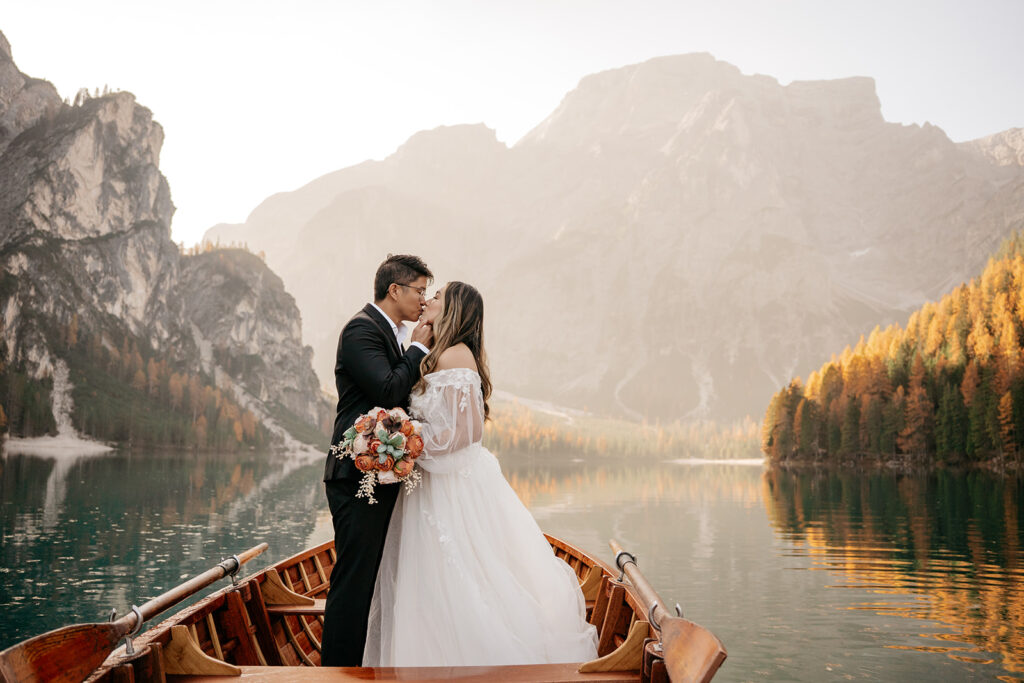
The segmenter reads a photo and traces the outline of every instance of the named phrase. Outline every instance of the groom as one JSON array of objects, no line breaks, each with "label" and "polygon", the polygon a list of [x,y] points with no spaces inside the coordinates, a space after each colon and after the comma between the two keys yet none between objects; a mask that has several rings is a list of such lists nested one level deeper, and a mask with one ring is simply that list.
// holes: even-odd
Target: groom
[{"label": "groom", "polygon": [[[434,277],[421,258],[409,255],[389,255],[376,272],[374,283],[374,303],[368,304],[346,324],[339,338],[335,371],[338,401],[332,444],[338,443],[357,417],[373,408],[407,407],[410,392],[420,375],[419,366],[434,339],[430,323],[419,324],[413,331],[409,348],[404,351],[402,346],[407,330],[402,321],[417,321],[425,305],[425,289]],[[367,623],[374,586],[390,519],[401,485],[378,485],[374,495],[378,502],[372,505],[364,498],[355,498],[362,476],[350,458],[339,459],[328,454],[324,478],[335,534],[336,562],[331,574],[322,636],[321,665],[360,667],[367,633]]]}]

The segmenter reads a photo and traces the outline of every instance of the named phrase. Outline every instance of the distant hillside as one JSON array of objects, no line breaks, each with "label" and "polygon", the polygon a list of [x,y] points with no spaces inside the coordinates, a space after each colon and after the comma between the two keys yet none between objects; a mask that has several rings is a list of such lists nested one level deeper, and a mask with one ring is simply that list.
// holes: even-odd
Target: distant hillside
[{"label": "distant hillside", "polygon": [[214,227],[207,239],[243,243],[263,252],[298,303],[321,383],[330,384],[336,338],[344,322],[370,298],[373,270],[389,251],[422,254],[441,280],[460,279],[479,285],[487,304],[487,342],[497,386],[519,395],[620,417],[660,419],[759,416],[773,392],[819,365],[821,356],[876,326],[893,323],[978,272],[1003,238],[1024,223],[1024,168],[1008,162],[1018,138],[1010,135],[975,145],[954,143],[937,127],[884,122],[871,78],[781,84],[767,75],[750,76],[706,53],[666,57],[586,76],[549,117],[510,149],[483,126],[455,126],[417,133],[387,159],[345,168],[263,201],[241,225]]},{"label": "distant hillside", "polygon": [[772,461],[822,460],[854,462],[866,457],[909,462],[968,462],[1021,463],[1024,441],[1024,232],[1007,241],[978,277],[912,314],[905,327],[876,328],[870,336],[809,375],[806,385],[797,378],[772,398],[763,423],[762,446]]}]

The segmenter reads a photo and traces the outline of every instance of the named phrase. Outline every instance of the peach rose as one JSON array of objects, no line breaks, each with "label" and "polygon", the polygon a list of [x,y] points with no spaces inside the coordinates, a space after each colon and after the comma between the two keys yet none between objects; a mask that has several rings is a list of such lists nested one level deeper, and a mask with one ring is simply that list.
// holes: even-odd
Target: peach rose
[{"label": "peach rose", "polygon": [[375,408],[368,414],[372,416],[375,422],[379,423],[385,420],[388,416],[388,411],[382,408]]},{"label": "peach rose", "polygon": [[359,455],[354,460],[356,468],[362,472],[368,472],[374,469],[375,458],[369,455]]},{"label": "peach rose", "polygon": [[358,434],[364,434],[369,432],[374,428],[375,420],[371,417],[367,415],[360,418],[356,421],[354,426]]},{"label": "peach rose", "polygon": [[378,457],[373,467],[378,471],[385,472],[393,469],[395,464],[393,457],[389,453],[385,458],[384,462],[381,462]]},{"label": "peach rose", "polygon": [[400,407],[394,407],[389,412],[389,417],[397,423],[403,422],[409,419],[408,414]]},{"label": "peach rose", "polygon": [[378,456],[377,450],[381,443],[379,439],[375,438],[370,438],[368,442],[367,452],[374,457]]},{"label": "peach rose", "polygon": [[411,458],[404,458],[394,466],[394,472],[397,477],[403,478],[409,475],[412,471],[414,467],[414,463]]},{"label": "peach rose", "polygon": [[352,445],[352,449],[355,454],[363,454],[369,452],[369,441],[364,434],[358,434],[354,440]]},{"label": "peach rose", "polygon": [[412,436],[407,437],[406,445],[406,449],[412,459],[419,457],[423,450],[424,444],[422,437],[414,433]]},{"label": "peach rose", "polygon": [[412,436],[415,432],[415,428],[411,420],[403,420],[400,427],[400,433],[407,437]]}]

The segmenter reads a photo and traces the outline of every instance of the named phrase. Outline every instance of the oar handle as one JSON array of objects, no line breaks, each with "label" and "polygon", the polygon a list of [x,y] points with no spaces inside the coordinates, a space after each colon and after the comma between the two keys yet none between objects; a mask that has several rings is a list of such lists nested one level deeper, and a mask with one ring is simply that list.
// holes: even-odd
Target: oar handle
[{"label": "oar handle", "polygon": [[244,564],[258,556],[268,549],[268,543],[264,542],[245,551],[238,556],[239,563],[240,565]]},{"label": "oar handle", "polygon": [[[144,621],[148,620],[223,577],[234,573],[244,564],[264,552],[268,547],[268,543],[262,543],[249,549],[238,555],[228,558],[212,568],[195,577],[148,601],[138,608]],[[134,611],[118,619],[116,623],[122,623],[130,629],[136,629],[139,625]]]}]

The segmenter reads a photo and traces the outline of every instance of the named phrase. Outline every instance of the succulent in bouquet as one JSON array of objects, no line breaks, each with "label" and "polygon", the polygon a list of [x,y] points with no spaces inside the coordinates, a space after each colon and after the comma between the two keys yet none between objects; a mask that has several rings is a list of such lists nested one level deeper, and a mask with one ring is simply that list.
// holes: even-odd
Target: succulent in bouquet
[{"label": "succulent in bouquet", "polygon": [[365,414],[359,416],[351,427],[343,433],[341,441],[331,446],[331,453],[340,458],[351,458],[363,475],[356,497],[367,498],[370,505],[377,502],[373,495],[376,484],[404,483],[408,494],[418,484],[421,476],[414,466],[414,461],[423,451],[420,423],[414,420],[401,408],[385,409],[376,407]]}]

